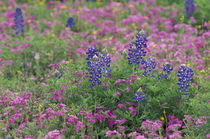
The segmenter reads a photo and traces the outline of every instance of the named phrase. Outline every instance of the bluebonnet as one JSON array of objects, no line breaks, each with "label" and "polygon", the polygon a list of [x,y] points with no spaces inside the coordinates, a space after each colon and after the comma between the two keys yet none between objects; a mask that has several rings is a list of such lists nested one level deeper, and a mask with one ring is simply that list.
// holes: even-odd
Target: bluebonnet
[{"label": "bluebonnet", "polygon": [[[176,83],[179,85],[179,91],[182,92],[189,92],[187,89],[190,85],[187,83],[193,80],[192,77],[194,74],[193,70],[191,70],[193,69],[189,67],[184,64],[183,64],[179,67],[177,75],[178,77],[178,81],[180,82]],[[188,94],[183,94],[186,95]]]},{"label": "bluebonnet", "polygon": [[110,68],[109,70],[111,59],[109,55],[106,50],[107,49],[103,49],[102,53],[100,53],[97,51],[99,50],[94,47],[90,47],[89,46],[88,51],[86,54],[88,55],[88,58],[85,60],[89,60],[87,62],[88,66],[88,70],[89,70],[90,77],[89,81],[90,81],[93,83],[89,86],[92,87],[98,85],[102,84],[101,83],[100,78],[101,78],[103,73],[105,73],[105,76],[108,77],[108,72],[111,72]]},{"label": "bluebonnet", "polygon": [[98,49],[97,49],[94,47],[89,47],[87,53],[86,53],[88,56],[87,60],[90,60],[94,57],[92,56],[96,56],[94,55],[98,56]]},{"label": "bluebonnet", "polygon": [[158,79],[162,79],[164,76],[167,80],[169,78],[168,75],[170,75],[170,74],[173,69],[173,67],[171,67],[171,64],[167,62],[163,65],[163,71],[166,73],[162,75],[159,73],[158,74]]},{"label": "bluebonnet", "polygon": [[135,99],[137,103],[141,100],[141,101],[145,101],[145,95],[142,90],[140,87],[135,94],[136,95],[132,98]]},{"label": "bluebonnet", "polygon": [[188,17],[188,18],[192,16],[192,15],[195,10],[194,4],[194,0],[185,0],[185,7],[186,13]]},{"label": "bluebonnet", "polygon": [[150,73],[150,76],[154,77],[153,73],[151,73],[152,69],[155,69],[156,65],[155,60],[153,57],[149,57],[148,60],[145,61],[145,65],[143,66],[144,70],[145,70],[143,74],[144,76],[148,73]]},{"label": "bluebonnet", "polygon": [[16,8],[15,17],[14,21],[15,23],[15,27],[14,28],[16,32],[16,36],[17,35],[21,32],[24,33],[24,31],[23,26],[24,28],[23,22],[24,22],[21,8]]},{"label": "bluebonnet", "polygon": [[55,71],[57,72],[53,75],[57,78],[60,79],[63,75],[62,71],[60,69]]},{"label": "bluebonnet", "polygon": [[73,28],[71,27],[75,25],[74,19],[75,18],[69,17],[66,24],[66,28],[67,27]]},{"label": "bluebonnet", "polygon": [[110,58],[109,54],[106,49],[103,49],[102,52],[103,53],[99,55],[102,60],[103,60],[103,64],[102,69],[105,73],[105,77],[108,77],[108,72],[112,72],[110,71],[112,70],[108,69],[110,67],[111,57]]},{"label": "bluebonnet", "polygon": [[144,62],[145,62],[143,57],[147,56],[146,55],[146,53],[145,48],[147,47],[146,43],[147,41],[146,37],[146,33],[143,31],[139,31],[141,32],[138,32],[136,36],[136,40],[131,41],[130,46],[128,52],[128,61],[129,63],[127,64],[134,64],[132,63],[140,64],[144,64]]}]

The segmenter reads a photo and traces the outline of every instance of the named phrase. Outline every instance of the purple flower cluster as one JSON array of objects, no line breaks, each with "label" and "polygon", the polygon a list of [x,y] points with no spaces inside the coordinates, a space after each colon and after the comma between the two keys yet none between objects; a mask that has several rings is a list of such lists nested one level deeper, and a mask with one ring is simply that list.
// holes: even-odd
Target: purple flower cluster
[{"label": "purple flower cluster", "polygon": [[16,36],[17,35],[21,32],[24,33],[24,31],[23,26],[24,28],[23,22],[24,22],[21,8],[16,8],[15,17],[14,21],[15,23],[15,27],[14,28],[16,32]]},{"label": "purple flower cluster", "polygon": [[143,74],[144,76],[148,73],[150,73],[150,76],[153,77],[154,77],[153,73],[150,72],[154,69],[155,69],[156,65],[155,60],[153,57],[149,57],[148,60],[147,59],[143,68],[145,69],[145,70]]},{"label": "purple flower cluster", "polygon": [[90,76],[89,82],[90,81],[93,83],[89,86],[91,87],[95,87],[93,86],[100,85],[101,83],[101,81],[99,80],[102,76],[103,72],[105,72],[105,76],[107,77],[108,76],[108,72],[110,72],[112,71],[107,68],[110,67],[111,58],[110,58],[108,53],[104,51],[103,52],[102,54],[98,53],[98,50],[94,47],[90,47],[89,49],[88,47],[88,52],[86,53],[88,56],[87,61],[88,59],[87,65],[88,63],[88,68]]},{"label": "purple flower cluster", "polygon": [[191,17],[193,13],[195,10],[194,4],[194,0],[186,0],[185,3],[185,7],[186,13],[188,17]]},{"label": "purple flower cluster", "polygon": [[110,58],[109,54],[106,49],[103,49],[102,52],[102,54],[99,54],[99,57],[102,58],[103,62],[103,67],[102,68],[104,72],[105,70],[105,77],[108,77],[108,72],[111,72],[111,70],[107,69],[110,67],[111,57]]},{"label": "purple flower cluster", "polygon": [[151,120],[147,120],[142,122],[142,127],[141,125],[142,129],[144,129],[145,130],[144,135],[145,136],[147,136],[149,138],[157,138],[160,136],[156,133],[161,130],[162,126],[162,122],[159,120],[158,120],[154,122],[150,121]]},{"label": "purple flower cluster", "polygon": [[170,78],[167,76],[170,75],[170,74],[173,69],[173,66],[172,68],[170,63],[165,63],[163,66],[163,71],[165,72],[162,76],[159,72],[158,75],[158,79],[161,79],[165,77],[166,79]]},{"label": "purple flower cluster", "polygon": [[136,95],[132,98],[135,99],[136,99],[137,104],[141,99],[141,101],[145,101],[145,97],[144,93],[143,93],[141,88],[139,88],[135,94]]},{"label": "purple flower cluster", "polygon": [[[194,74],[192,68],[189,67],[184,64],[182,64],[179,68],[177,75],[178,77],[178,81],[180,82],[176,83],[180,86],[179,87],[180,92],[189,92],[187,89],[190,85],[187,83],[193,80],[192,77]],[[185,93],[184,95],[186,95]],[[188,97],[187,99],[189,99]]]},{"label": "purple flower cluster", "polygon": [[166,130],[166,135],[170,138],[179,138],[183,137],[181,135],[181,131],[177,131],[182,127],[182,121],[177,118],[174,116],[170,114],[167,116],[167,117],[169,121],[168,124],[168,126]]},{"label": "purple flower cluster", "polygon": [[69,17],[66,24],[66,28],[67,27],[73,28],[71,27],[75,25],[74,19],[75,18]]},{"label": "purple flower cluster", "polygon": [[143,31],[139,31],[141,32],[137,33],[136,38],[136,40],[131,41],[129,50],[128,55],[129,56],[128,59],[129,64],[134,64],[132,63],[140,64],[144,64],[144,62],[145,62],[143,57],[147,56],[146,55],[146,53],[145,48],[147,47],[146,43],[147,41],[146,37],[146,33]]},{"label": "purple flower cluster", "polygon": [[54,75],[56,78],[60,79],[63,75],[62,70],[64,69],[60,69],[56,70],[56,71]]}]

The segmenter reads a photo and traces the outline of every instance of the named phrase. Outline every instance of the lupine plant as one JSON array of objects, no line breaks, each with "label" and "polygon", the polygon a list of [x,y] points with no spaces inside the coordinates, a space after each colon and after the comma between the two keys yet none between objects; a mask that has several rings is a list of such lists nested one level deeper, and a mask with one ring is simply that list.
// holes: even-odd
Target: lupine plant
[{"label": "lupine plant", "polygon": [[112,71],[109,69],[110,65],[111,59],[108,52],[107,53],[107,49],[104,48],[102,51],[102,52],[103,53],[98,56],[103,60],[103,64],[102,69],[105,73],[105,77],[108,77],[108,73]]},{"label": "lupine plant", "polygon": [[143,75],[145,76],[145,75],[150,73],[150,76],[153,77],[154,77],[153,73],[150,72],[155,69],[156,65],[155,60],[153,57],[149,57],[148,60],[146,60],[144,67],[143,67],[145,71],[144,71]]},{"label": "lupine plant", "polygon": [[139,88],[135,94],[136,95],[132,98],[135,99],[137,103],[141,100],[141,101],[145,101],[145,96],[141,88]]},{"label": "lupine plant", "polygon": [[103,54],[97,52],[99,51],[94,47],[89,47],[88,50],[88,52],[86,53],[88,56],[87,60],[88,68],[90,76],[90,81],[93,83],[89,86],[92,87],[98,85],[102,84],[101,83],[101,81],[99,80],[102,76],[103,72],[105,72],[105,77],[108,77],[108,72],[111,72],[111,70],[107,69],[110,67],[109,63],[111,62],[110,59],[109,55],[106,50],[103,50]]},{"label": "lupine plant", "polygon": [[129,64],[134,64],[136,63],[137,65],[142,64],[146,63],[145,62],[144,57],[146,56],[146,52],[145,49],[147,46],[146,41],[147,43],[146,34],[143,30],[139,32],[136,35],[136,40],[131,41],[130,46],[128,52],[128,57],[129,55],[128,60]]},{"label": "lupine plant", "polygon": [[15,20],[14,18],[15,25],[14,30],[15,28],[16,34],[17,36],[20,32],[22,36],[24,32],[23,26],[24,27],[23,21],[24,22],[23,16],[21,8],[16,8],[15,15]]},{"label": "lupine plant", "polygon": [[185,0],[185,7],[186,13],[188,18],[192,16],[193,12],[195,11],[194,0]]},{"label": "lupine plant", "polygon": [[99,58],[98,50],[94,47],[90,47],[89,49],[88,47],[88,52],[86,53],[88,56],[87,60],[88,68],[90,76],[89,82],[90,81],[93,83],[89,86],[92,87],[98,85],[102,84],[100,83],[102,82],[98,79],[102,77],[103,70],[102,69],[103,62],[102,59]]},{"label": "lupine plant", "polygon": [[75,18],[69,17],[66,23],[66,27],[72,28],[75,24],[74,19]]},{"label": "lupine plant", "polygon": [[172,69],[173,71],[173,68],[171,64],[167,62],[168,63],[163,64],[163,72],[165,73],[160,74],[162,73],[158,73],[158,79],[160,79],[164,78],[169,79],[169,74],[170,76]]},{"label": "lupine plant", "polygon": [[[184,96],[188,96],[188,94],[186,94],[188,91],[189,93],[188,88],[190,86],[189,82],[193,80],[192,77],[194,74],[193,70],[191,70],[193,69],[189,67],[185,64],[182,64],[179,68],[177,75],[178,77],[178,81],[180,82],[176,83],[179,85],[179,91],[185,93],[185,94],[182,95]],[[189,97],[186,98],[189,99]]]}]

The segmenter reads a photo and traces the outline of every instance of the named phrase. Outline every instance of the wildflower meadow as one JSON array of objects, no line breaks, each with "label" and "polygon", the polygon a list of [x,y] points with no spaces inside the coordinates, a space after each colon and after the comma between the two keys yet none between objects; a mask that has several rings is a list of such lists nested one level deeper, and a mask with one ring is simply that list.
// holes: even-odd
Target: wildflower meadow
[{"label": "wildflower meadow", "polygon": [[210,84],[209,80],[210,48],[210,6],[208,0],[0,0],[0,139],[176,139],[180,138],[193,139],[210,139],[210,104]]}]

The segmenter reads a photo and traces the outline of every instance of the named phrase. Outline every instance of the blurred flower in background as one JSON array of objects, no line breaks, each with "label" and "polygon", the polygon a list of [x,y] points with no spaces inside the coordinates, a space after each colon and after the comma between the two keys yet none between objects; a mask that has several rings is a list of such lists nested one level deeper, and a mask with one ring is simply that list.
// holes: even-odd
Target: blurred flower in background
[{"label": "blurred flower in background", "polygon": [[23,26],[24,28],[23,22],[24,22],[21,8],[16,8],[15,17],[14,21],[15,23],[15,28],[14,28],[16,32],[16,36],[17,35],[21,32],[24,33],[24,31]]}]

